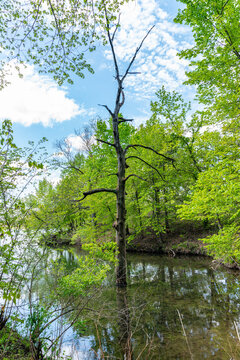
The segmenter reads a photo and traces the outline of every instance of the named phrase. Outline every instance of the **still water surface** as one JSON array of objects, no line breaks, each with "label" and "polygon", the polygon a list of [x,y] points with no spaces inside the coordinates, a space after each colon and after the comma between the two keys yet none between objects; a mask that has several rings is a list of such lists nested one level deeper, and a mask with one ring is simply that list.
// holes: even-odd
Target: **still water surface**
[{"label": "still water surface", "polygon": [[[164,360],[207,359],[221,360],[240,359],[240,342],[237,337],[236,326],[240,330],[240,279],[239,274],[220,267],[214,270],[209,259],[198,257],[189,257],[173,258],[165,256],[154,256],[130,254],[128,258],[128,287],[126,291],[116,289],[111,279],[106,283],[89,306],[89,310],[83,320],[84,326],[80,331],[77,326],[66,334],[62,347],[66,354],[71,354],[71,359],[160,359]],[[73,257],[64,251],[63,256],[67,257],[68,261],[74,261]]]}]

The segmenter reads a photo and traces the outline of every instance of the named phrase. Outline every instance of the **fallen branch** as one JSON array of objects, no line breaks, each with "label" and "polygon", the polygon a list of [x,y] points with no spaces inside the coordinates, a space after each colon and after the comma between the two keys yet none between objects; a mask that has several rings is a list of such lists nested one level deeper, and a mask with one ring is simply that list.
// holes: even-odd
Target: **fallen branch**
[{"label": "fallen branch", "polygon": [[183,323],[182,319],[182,315],[180,313],[178,309],[176,309],[180,320],[181,325],[183,332],[183,334],[185,338],[188,349],[190,356],[191,360],[193,360],[193,354],[192,354],[190,346],[188,340],[187,336]]}]

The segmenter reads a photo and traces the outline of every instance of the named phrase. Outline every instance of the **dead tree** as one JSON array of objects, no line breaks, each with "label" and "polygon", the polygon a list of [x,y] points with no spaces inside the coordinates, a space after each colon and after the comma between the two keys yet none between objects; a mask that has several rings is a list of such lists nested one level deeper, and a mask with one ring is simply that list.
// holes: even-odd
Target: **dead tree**
[{"label": "dead tree", "polygon": [[[126,208],[125,203],[126,193],[125,189],[127,180],[132,177],[142,178],[136,174],[130,174],[126,177],[126,168],[127,153],[129,149],[134,149],[140,147],[153,152],[169,161],[173,162],[173,159],[157,152],[157,151],[150,147],[138,144],[130,144],[123,148],[119,134],[119,127],[122,123],[134,121],[132,119],[128,119],[121,116],[120,113],[125,101],[124,89],[123,85],[127,76],[137,74],[136,72],[131,72],[132,66],[145,40],[152,30],[154,26],[148,31],[133,55],[123,75],[120,75],[119,68],[114,46],[114,39],[119,26],[119,21],[112,33],[111,31],[106,5],[105,7],[105,15],[107,36],[113,59],[115,71],[115,77],[117,84],[117,90],[114,110],[112,110],[106,105],[102,105],[108,112],[112,120],[113,136],[114,141],[112,143],[99,139],[96,141],[109,145],[115,149],[118,163],[117,176],[117,188],[113,189],[105,188],[95,189],[84,192],[82,200],[88,196],[96,193],[103,192],[113,193],[116,197],[116,202],[117,212],[115,229],[116,227],[116,239],[118,252],[117,256],[118,260],[116,271],[116,285],[124,288],[127,284],[126,265],[127,267],[126,258]],[[146,163],[143,159],[139,159]]]}]

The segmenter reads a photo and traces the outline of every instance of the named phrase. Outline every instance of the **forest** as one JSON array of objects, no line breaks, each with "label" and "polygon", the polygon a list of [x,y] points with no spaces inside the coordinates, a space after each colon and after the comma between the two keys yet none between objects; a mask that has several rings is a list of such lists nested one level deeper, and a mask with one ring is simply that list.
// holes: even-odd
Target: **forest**
[{"label": "forest", "polygon": [[[47,139],[42,137],[37,144],[30,140],[28,147],[22,148],[16,145],[12,122],[6,118],[2,121],[0,135],[0,359],[159,359],[214,359],[240,359],[239,277],[240,261],[240,205],[238,192],[240,188],[240,151],[239,92],[238,74],[240,70],[240,6],[238,1],[179,0],[180,6],[174,22],[191,28],[194,41],[191,47],[181,50],[177,56],[190,62],[184,86],[193,86],[198,94],[193,105],[176,91],[168,91],[166,83],[151,97],[150,106],[151,117],[137,127],[123,110],[127,93],[124,88],[129,76],[137,76],[134,64],[150,34],[154,31],[154,24],[144,36],[123,70],[115,49],[115,36],[121,26],[121,7],[126,1],[113,0],[83,1],[31,0],[23,4],[21,0],[4,0],[0,5],[1,88],[6,87],[6,64],[12,59],[37,65],[40,72],[49,73],[59,85],[73,83],[73,73],[83,82],[84,70],[94,71],[84,58],[86,47],[93,57],[98,42],[110,49],[114,71],[115,95],[113,109],[105,104],[100,104],[106,111],[106,119],[97,117],[83,129],[76,130],[76,137],[82,146],[77,150],[72,147],[68,137],[58,140],[54,154],[47,154],[45,146]],[[67,337],[91,340],[91,352],[83,352],[79,343],[72,354],[65,345]],[[56,184],[49,177],[54,171],[60,174]]]}]

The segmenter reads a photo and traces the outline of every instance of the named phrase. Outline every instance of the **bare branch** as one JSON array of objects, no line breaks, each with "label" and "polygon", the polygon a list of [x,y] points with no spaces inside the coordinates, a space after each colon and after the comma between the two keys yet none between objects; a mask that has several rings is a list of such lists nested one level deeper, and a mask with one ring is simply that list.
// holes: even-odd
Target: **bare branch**
[{"label": "bare branch", "polygon": [[[81,174],[85,174],[84,173],[82,170],[75,166],[71,163],[69,161],[69,164],[70,168],[75,170]],[[68,168],[67,166],[66,168]]]},{"label": "bare branch", "polygon": [[135,174],[131,174],[127,176],[124,180],[125,182],[131,177],[136,177],[140,179],[140,180],[147,181],[147,180]]},{"label": "bare branch", "polygon": [[[115,66],[116,78],[118,82],[119,86],[121,83],[119,73],[119,69],[116,56],[115,51],[113,44],[115,33],[113,37],[111,37],[110,30],[109,26],[110,26],[109,20],[106,7],[105,1],[103,1],[104,4],[105,16],[107,24],[107,34],[113,57],[114,65]],[[115,30],[114,32],[116,32]]]},{"label": "bare branch", "polygon": [[58,34],[61,44],[64,55],[65,56],[66,56],[65,52],[65,48],[62,37],[61,31],[56,15],[55,11],[52,4],[51,0],[47,0],[48,2],[53,15],[57,30]]},{"label": "bare branch", "polygon": [[112,117],[113,117],[113,113],[112,112],[107,105],[98,104],[98,106],[104,107],[109,113],[111,116]]},{"label": "bare branch", "polygon": [[125,122],[131,122],[135,120],[133,119],[126,119],[122,117],[118,117],[118,119],[120,119],[118,122],[118,124]]},{"label": "bare branch", "polygon": [[105,192],[117,194],[117,190],[110,189],[106,188],[100,188],[98,189],[90,190],[86,192],[83,193],[84,196],[80,199],[76,201],[80,201],[79,202],[83,200],[88,196],[96,193]]},{"label": "bare branch", "polygon": [[167,181],[163,178],[162,174],[158,171],[158,169],[153,166],[141,158],[137,156],[128,156],[130,157],[126,157],[126,161],[127,160],[131,158],[135,158],[141,161],[157,172],[160,177],[161,177],[162,181],[166,182]]},{"label": "bare branch", "polygon": [[116,146],[114,144],[100,139],[96,139],[97,141],[114,147]]},{"label": "bare branch", "polygon": [[109,173],[111,174],[107,174],[107,176],[118,176],[118,173]]},{"label": "bare branch", "polygon": [[150,150],[151,151],[155,153],[160,156],[164,157],[167,160],[173,162],[171,163],[175,162],[175,159],[169,157],[165,155],[158,152],[151,147],[146,146],[138,144],[132,144],[128,145],[125,149],[125,153],[127,152],[129,148],[134,148],[139,147]]},{"label": "bare branch", "polygon": [[137,55],[141,48],[145,40],[148,36],[152,30],[155,26],[154,24],[149,30],[145,36],[142,40],[140,44],[137,48],[130,62],[124,75],[121,80],[123,82],[126,77],[129,73],[129,71],[133,64],[135,60]]},{"label": "bare branch", "polygon": [[76,162],[74,158],[74,154],[72,152],[71,145],[67,138],[63,140],[57,141],[55,145],[58,150],[60,150],[60,153],[66,158],[67,162],[68,163],[61,161],[61,159],[56,157],[54,158],[54,162],[60,167],[64,169],[69,169],[69,168],[73,169],[79,173],[82,174],[84,174],[80,167],[76,165]]},{"label": "bare branch", "polygon": [[[37,8],[37,12],[35,9],[34,12],[36,12],[36,17],[34,19],[33,23],[30,28],[28,32],[26,33],[24,37],[21,41],[21,43],[24,43],[25,40],[33,30],[36,22],[37,22],[37,21],[39,14],[40,7],[42,4],[42,0],[41,0],[38,5]],[[19,48],[21,46],[20,44]]]},{"label": "bare branch", "polygon": [[83,131],[79,129],[75,129],[74,132],[76,135],[76,136],[80,138],[83,144],[81,145],[82,149],[82,150],[86,151],[91,155],[92,146],[94,142],[94,131],[95,133],[94,123],[92,120],[90,124],[84,127]]},{"label": "bare branch", "polygon": [[141,74],[141,72],[128,72],[129,75],[136,75]]},{"label": "bare branch", "polygon": [[120,20],[121,14],[119,14],[118,19],[117,26],[116,24],[115,29],[111,38],[112,42],[113,42],[117,31],[120,25]]}]

